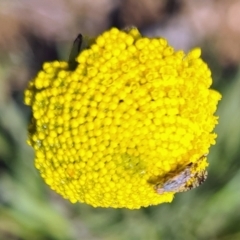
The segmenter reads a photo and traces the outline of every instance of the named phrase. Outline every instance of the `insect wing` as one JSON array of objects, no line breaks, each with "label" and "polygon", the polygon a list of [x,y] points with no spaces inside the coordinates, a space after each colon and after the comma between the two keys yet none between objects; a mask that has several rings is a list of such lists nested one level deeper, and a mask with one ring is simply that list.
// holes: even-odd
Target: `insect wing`
[{"label": "insect wing", "polygon": [[175,176],[166,181],[162,186],[159,183],[156,187],[156,189],[157,193],[161,194],[167,192],[179,192],[184,191],[184,188],[188,180],[189,181],[191,177],[191,172],[188,166],[186,169],[185,169]]}]

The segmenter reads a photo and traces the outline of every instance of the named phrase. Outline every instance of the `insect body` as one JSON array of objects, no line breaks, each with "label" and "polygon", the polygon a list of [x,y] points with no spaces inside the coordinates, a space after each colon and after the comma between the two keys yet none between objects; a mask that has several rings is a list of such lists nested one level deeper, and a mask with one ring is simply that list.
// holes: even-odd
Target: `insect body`
[{"label": "insect body", "polygon": [[[195,170],[198,164],[198,162],[194,163],[192,163],[186,166],[187,167],[175,175],[173,176],[168,177],[166,181],[163,183],[155,185],[155,189],[158,194],[168,193],[169,192],[174,193],[186,191],[190,190],[190,189],[198,187],[200,185],[206,180],[207,176],[207,172],[206,170],[202,170],[198,171]],[[202,161],[202,158],[200,158],[199,161]]]}]

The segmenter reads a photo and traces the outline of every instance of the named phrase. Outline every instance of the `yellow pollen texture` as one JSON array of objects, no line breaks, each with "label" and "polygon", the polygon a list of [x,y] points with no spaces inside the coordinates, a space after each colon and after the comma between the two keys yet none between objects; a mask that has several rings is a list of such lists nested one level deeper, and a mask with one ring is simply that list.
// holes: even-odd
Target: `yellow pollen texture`
[{"label": "yellow pollen texture", "polygon": [[[135,209],[172,201],[174,193],[168,193],[158,194],[155,189],[155,185],[163,182],[167,174],[195,162],[204,155],[208,154],[210,146],[215,144],[216,134],[212,132],[219,119],[214,114],[221,96],[218,92],[210,89],[212,82],[211,73],[206,63],[200,58],[201,52],[200,48],[193,49],[187,55],[182,51],[175,51],[164,38],[149,38],[142,36],[136,28],[123,31],[113,28],[94,39],[90,46],[82,51],[76,59],[77,65],[75,69],[71,69],[68,62],[57,61],[45,63],[42,69],[30,83],[25,92],[25,103],[31,107],[33,112],[29,130],[28,143],[35,149],[35,165],[44,180],[52,189],[73,203],[79,202],[89,204],[95,207],[106,207]],[[199,171],[203,170],[207,165],[206,163]]]}]

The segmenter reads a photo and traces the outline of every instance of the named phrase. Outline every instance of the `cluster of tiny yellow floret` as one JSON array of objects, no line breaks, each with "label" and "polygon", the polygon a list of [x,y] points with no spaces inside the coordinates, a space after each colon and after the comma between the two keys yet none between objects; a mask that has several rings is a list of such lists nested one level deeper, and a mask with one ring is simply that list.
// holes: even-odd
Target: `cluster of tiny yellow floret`
[{"label": "cluster of tiny yellow floret", "polygon": [[55,191],[73,203],[78,202],[86,203],[96,207],[130,208],[135,209],[172,201],[174,193],[157,194],[154,187],[168,172],[177,170],[192,162],[196,162],[200,157],[209,152],[209,147],[215,143],[216,134],[212,132],[217,122],[217,118],[214,114],[217,104],[221,97],[219,93],[209,88],[212,83],[211,73],[206,63],[200,58],[201,51],[198,47],[186,54],[182,51],[175,51],[164,38],[149,38],[142,36],[136,28],[123,31],[113,28],[97,37],[89,47],[81,52],[76,59],[78,64],[74,71],[70,69],[68,62],[57,61],[45,63],[42,69],[30,83],[25,93],[25,103],[31,106],[33,114],[29,128],[29,144],[35,149],[35,165],[45,182]]}]

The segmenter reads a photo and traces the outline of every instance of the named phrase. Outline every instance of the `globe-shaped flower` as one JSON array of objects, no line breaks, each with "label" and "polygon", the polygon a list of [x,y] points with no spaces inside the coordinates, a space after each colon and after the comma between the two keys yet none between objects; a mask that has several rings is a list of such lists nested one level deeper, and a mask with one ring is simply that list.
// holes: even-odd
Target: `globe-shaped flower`
[{"label": "globe-shaped flower", "polygon": [[216,134],[212,132],[217,122],[217,117],[213,115],[221,95],[216,91],[209,89],[212,82],[210,70],[200,57],[201,51],[197,47],[185,55],[183,51],[176,51],[162,38],[151,38],[143,37],[136,28],[123,31],[113,28],[92,40],[88,47],[80,52],[76,59],[77,64],[73,70],[68,62],[61,62],[57,61],[43,64],[43,69],[29,84],[28,88],[25,92],[25,103],[31,106],[33,113],[31,123],[29,127],[29,143],[35,150],[35,165],[46,183],[55,191],[73,203],[82,202],[98,207],[128,208],[133,209],[166,202],[171,202],[175,193],[189,189],[198,185],[205,179],[205,170],[207,166],[206,155],[209,151],[209,147],[215,143]]}]

